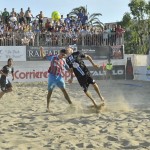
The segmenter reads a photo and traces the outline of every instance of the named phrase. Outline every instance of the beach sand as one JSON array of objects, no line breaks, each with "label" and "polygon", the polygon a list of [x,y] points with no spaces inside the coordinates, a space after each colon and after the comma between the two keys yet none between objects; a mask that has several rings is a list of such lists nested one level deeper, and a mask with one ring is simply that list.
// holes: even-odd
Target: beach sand
[{"label": "beach sand", "polygon": [[[14,91],[3,96],[0,100],[0,150],[74,150],[127,150],[150,150],[150,82],[138,81],[116,80],[108,80],[96,81],[100,87],[102,94],[105,98],[105,106],[98,113],[92,106],[92,102],[86,97],[78,83],[75,80],[73,84],[66,84],[67,90],[74,105],[69,105],[58,88],[54,89],[50,106],[51,112],[47,114],[46,109],[47,82],[33,83],[13,83]],[[89,88],[98,105],[100,101],[91,85]]]}]

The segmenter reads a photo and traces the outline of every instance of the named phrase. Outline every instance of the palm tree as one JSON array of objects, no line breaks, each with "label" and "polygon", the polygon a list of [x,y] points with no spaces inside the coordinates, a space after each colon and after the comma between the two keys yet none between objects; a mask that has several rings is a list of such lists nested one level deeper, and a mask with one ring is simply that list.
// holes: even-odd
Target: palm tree
[{"label": "palm tree", "polygon": [[90,15],[89,13],[87,13],[87,12],[87,8],[83,6],[79,6],[81,7],[74,8],[69,14],[70,17],[71,15],[74,19],[79,13],[80,12],[84,13],[84,12],[88,14],[86,15],[88,15],[88,20],[87,24],[91,25],[92,26],[99,27],[97,28],[102,28],[104,25],[99,19],[98,17],[103,15],[100,13],[94,13]]}]

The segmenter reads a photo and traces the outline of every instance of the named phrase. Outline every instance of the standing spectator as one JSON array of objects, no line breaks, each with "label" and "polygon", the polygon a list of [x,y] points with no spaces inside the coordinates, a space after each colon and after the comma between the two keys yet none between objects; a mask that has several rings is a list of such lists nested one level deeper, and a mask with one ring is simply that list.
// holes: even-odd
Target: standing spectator
[{"label": "standing spectator", "polygon": [[66,17],[64,21],[68,30],[70,27],[70,19],[69,14],[67,14],[67,19]]},{"label": "standing spectator", "polygon": [[6,8],[4,8],[4,12],[2,14],[2,19],[4,24],[7,24],[9,20],[9,13]]},{"label": "standing spectator", "polygon": [[118,25],[116,29],[116,41],[118,45],[122,45],[123,41],[123,33],[126,31],[120,26],[122,25]]},{"label": "standing spectator", "polygon": [[17,17],[17,13],[15,12],[14,8],[12,8],[12,12],[10,12],[10,16],[12,17],[13,16]]},{"label": "standing spectator", "polygon": [[80,8],[78,15],[77,13],[78,19],[79,17],[82,21],[83,15],[83,13],[81,9]]},{"label": "standing spectator", "polygon": [[28,9],[25,13],[26,20],[27,24],[30,24],[31,20],[31,19],[33,16],[31,12],[30,7],[28,7]]},{"label": "standing spectator", "polygon": [[86,14],[84,11],[83,16],[81,20],[83,26],[84,25],[87,23],[88,19],[87,13]]},{"label": "standing spectator", "polygon": [[25,24],[25,20],[24,16],[25,18],[25,14],[22,7],[19,14],[18,13],[19,19],[19,20],[20,25],[23,21]]},{"label": "standing spectator", "polygon": [[61,25],[64,24],[64,20],[63,15],[61,15],[60,22]]},{"label": "standing spectator", "polygon": [[44,16],[43,12],[41,11],[39,12],[41,13],[36,16],[38,19],[38,21],[40,29],[42,29],[43,22]]},{"label": "standing spectator", "polygon": [[107,26],[104,26],[103,35],[103,43],[104,45],[108,45],[109,44],[109,40],[110,30]]},{"label": "standing spectator", "polygon": [[116,45],[116,29],[114,25],[113,24],[111,31],[111,35],[110,44],[113,45],[111,46]]}]

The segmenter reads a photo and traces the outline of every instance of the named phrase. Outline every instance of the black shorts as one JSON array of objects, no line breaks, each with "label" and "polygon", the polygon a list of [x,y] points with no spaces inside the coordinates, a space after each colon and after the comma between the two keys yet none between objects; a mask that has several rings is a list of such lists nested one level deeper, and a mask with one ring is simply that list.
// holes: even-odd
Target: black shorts
[{"label": "black shorts", "polygon": [[87,92],[89,85],[90,84],[95,84],[95,80],[89,75],[84,76],[79,78],[77,78],[79,83],[82,88],[83,88],[84,92]]},{"label": "black shorts", "polygon": [[1,80],[0,78],[0,85],[1,89],[3,92],[7,92],[8,89],[12,87],[12,85],[9,80],[7,80],[7,84],[6,85],[6,80]]}]

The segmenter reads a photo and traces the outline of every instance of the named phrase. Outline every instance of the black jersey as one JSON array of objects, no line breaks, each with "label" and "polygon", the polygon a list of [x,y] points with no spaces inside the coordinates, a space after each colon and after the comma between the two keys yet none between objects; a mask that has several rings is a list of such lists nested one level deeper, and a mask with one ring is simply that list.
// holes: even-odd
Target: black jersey
[{"label": "black jersey", "polygon": [[82,53],[78,51],[71,54],[71,55],[67,57],[66,62],[68,64],[69,68],[72,68],[74,72],[74,73],[78,79],[78,77],[80,77],[87,76],[85,75],[90,75],[90,73],[88,69],[87,68],[84,63],[83,58],[85,58],[85,54]]},{"label": "black jersey", "polygon": [[[1,89],[3,92],[7,91],[8,88],[12,87],[12,86],[9,80],[5,78],[7,77],[5,75],[1,75],[0,81],[0,85]],[[2,69],[1,71],[6,74],[8,75],[13,73],[14,72],[14,68],[12,67],[7,66],[9,65],[5,65]]]},{"label": "black jersey", "polygon": [[90,84],[94,84],[95,82],[92,78],[90,74],[90,72],[84,63],[83,58],[85,58],[85,54],[82,53],[78,51],[71,54],[71,55],[66,58],[66,63],[68,64],[69,68],[72,68],[75,75],[80,84],[84,89],[85,93],[86,92],[89,85]]},{"label": "black jersey", "polygon": [[[5,65],[2,69],[1,71],[6,74],[8,74],[6,75],[10,74],[14,72],[14,68],[12,66],[10,67],[7,65]],[[6,78],[6,76],[5,75],[1,75],[1,80],[5,80]]]}]

